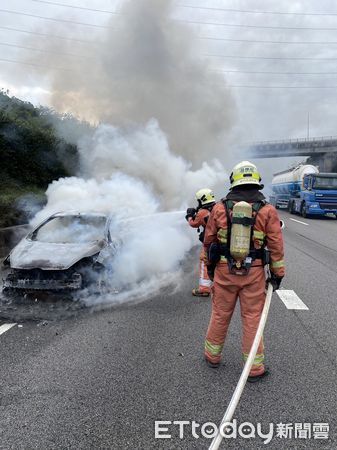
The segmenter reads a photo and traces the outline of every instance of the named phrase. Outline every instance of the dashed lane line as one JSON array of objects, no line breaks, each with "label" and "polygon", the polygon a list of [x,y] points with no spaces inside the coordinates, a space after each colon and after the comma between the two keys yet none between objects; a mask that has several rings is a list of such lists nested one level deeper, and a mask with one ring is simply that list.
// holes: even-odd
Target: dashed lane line
[{"label": "dashed lane line", "polygon": [[9,324],[4,324],[0,326],[0,335],[1,335],[7,331],[9,330],[17,324],[15,323],[7,323]]},{"label": "dashed lane line", "polygon": [[306,226],[309,226],[309,224],[299,220],[292,218],[289,219],[295,222],[299,223]]},{"label": "dashed lane line", "polygon": [[287,309],[294,310],[309,310],[309,309],[293,290],[289,290],[281,289],[276,291],[276,292],[286,307]]}]

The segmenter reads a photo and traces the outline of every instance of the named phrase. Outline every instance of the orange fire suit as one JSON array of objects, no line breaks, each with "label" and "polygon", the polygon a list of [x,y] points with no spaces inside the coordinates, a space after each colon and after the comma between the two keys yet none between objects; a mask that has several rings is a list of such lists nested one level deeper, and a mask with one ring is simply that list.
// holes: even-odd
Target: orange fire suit
[{"label": "orange fire suit", "polygon": [[[261,259],[256,259],[247,275],[238,275],[230,273],[225,255],[221,257],[215,268],[212,304],[212,312],[205,343],[205,358],[213,363],[219,363],[228,327],[238,298],[240,302],[241,315],[243,332],[242,345],[243,360],[246,361],[256,333],[261,316],[265,300],[265,274]],[[259,249],[265,243],[270,251],[270,270],[281,277],[285,274],[284,261],[283,239],[278,215],[276,210],[272,205],[266,204],[259,211],[256,216],[253,228],[253,236],[254,248]],[[204,240],[205,251],[207,251],[211,243],[216,242],[227,244],[227,236],[228,226],[225,205],[220,202],[215,205],[209,218]],[[263,374],[265,370],[264,363],[264,345],[262,338],[249,376],[255,376]]]},{"label": "orange fire suit", "polygon": [[[211,293],[211,288],[212,282],[209,278],[207,271],[207,266],[206,264],[207,260],[205,250],[203,246],[202,247],[199,256],[199,291],[205,293]],[[207,221],[210,214],[210,210],[202,208],[201,207],[194,218],[189,217],[188,221],[189,225],[194,228],[200,228],[198,227],[206,228]]]}]

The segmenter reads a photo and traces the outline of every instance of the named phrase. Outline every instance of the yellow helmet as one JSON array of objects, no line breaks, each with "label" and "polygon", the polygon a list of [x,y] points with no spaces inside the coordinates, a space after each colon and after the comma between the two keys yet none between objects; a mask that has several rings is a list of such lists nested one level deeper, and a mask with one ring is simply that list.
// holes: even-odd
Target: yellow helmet
[{"label": "yellow helmet", "polygon": [[203,188],[205,189],[200,189],[200,190],[196,192],[195,196],[200,206],[216,202],[215,201],[215,199],[214,194],[212,190],[207,188]]},{"label": "yellow helmet", "polygon": [[257,185],[261,187],[261,177],[259,172],[256,166],[252,163],[248,161],[242,161],[234,167],[230,176],[231,189],[237,186],[250,184]]}]

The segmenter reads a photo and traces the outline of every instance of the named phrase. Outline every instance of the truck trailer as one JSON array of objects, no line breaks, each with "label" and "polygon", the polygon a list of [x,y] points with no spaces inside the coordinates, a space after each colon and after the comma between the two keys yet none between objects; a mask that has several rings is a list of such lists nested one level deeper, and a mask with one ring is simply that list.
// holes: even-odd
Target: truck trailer
[{"label": "truck trailer", "polygon": [[301,164],[295,168],[275,174],[272,183],[272,189],[273,193],[270,197],[270,203],[277,208],[284,208],[289,210],[293,214],[300,214],[304,217],[317,216],[335,216],[337,219],[337,173],[320,173],[317,167],[312,165],[305,165]]}]

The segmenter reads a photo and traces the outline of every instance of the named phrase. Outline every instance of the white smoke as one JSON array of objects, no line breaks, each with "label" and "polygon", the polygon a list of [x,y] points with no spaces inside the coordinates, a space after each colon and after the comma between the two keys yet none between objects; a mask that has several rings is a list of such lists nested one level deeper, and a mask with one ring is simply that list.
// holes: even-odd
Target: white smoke
[{"label": "white smoke", "polygon": [[152,118],[145,126],[136,125],[119,128],[108,125],[99,126],[93,137],[83,139],[80,145],[84,173],[97,179],[106,178],[119,171],[134,178],[143,180],[153,191],[160,202],[161,209],[179,208],[192,199],[195,192],[202,185],[214,187],[218,183],[223,182],[224,170],[221,164],[215,159],[208,163],[204,162],[199,170],[192,170],[192,165],[180,156],[173,154],[170,150],[167,137],[160,128],[158,122]]},{"label": "white smoke", "polygon": [[[74,177],[53,182],[47,190],[48,203],[45,209],[36,216],[34,224],[56,211],[104,212],[116,216],[114,233],[122,237],[123,243],[113,275],[113,282],[132,293],[136,286],[141,286],[141,295],[169,280],[177,284],[180,263],[197,238],[184,220],[184,213],[177,214],[173,211],[183,210],[188,206],[197,206],[194,195],[197,190],[208,187],[222,192],[226,175],[222,165],[217,158],[225,159],[229,132],[235,113],[232,97],[220,75],[210,71],[199,55],[200,42],[189,27],[172,19],[174,4],[172,0],[128,0],[121,3],[120,14],[109,19],[105,34],[92,37],[92,44],[85,47],[84,58],[71,58],[66,61],[61,53],[70,53],[72,42],[52,38],[44,43],[46,72],[51,84],[53,107],[62,112],[69,111],[89,120],[100,122],[95,131],[86,134],[78,140],[81,162],[81,178]],[[67,62],[66,72],[53,69],[62,66]]]},{"label": "white smoke", "polygon": [[79,143],[82,170],[84,178],[72,177],[54,181],[46,191],[48,201],[45,209],[34,218],[34,224],[42,220],[48,215],[59,211],[72,210],[105,212],[115,214],[119,218],[132,217],[162,211],[184,208],[193,202],[195,192],[202,187],[216,188],[224,183],[225,171],[220,162],[215,159],[209,163],[204,162],[199,169],[193,171],[190,163],[170,151],[166,137],[155,120],[151,120],[147,125],[120,128],[105,124],[98,126],[94,133],[83,138]]},{"label": "white smoke", "polygon": [[[144,126],[136,125],[120,128],[105,124],[98,126],[94,133],[81,139],[79,144],[83,174],[84,178],[75,177],[65,178],[55,181],[49,186],[46,193],[48,201],[46,207],[35,216],[32,225],[36,225],[50,215],[59,211],[96,212],[105,213],[113,217],[111,232],[113,238],[121,239],[123,243],[116,260],[111,263],[113,270],[111,278],[111,285],[123,290],[124,294],[100,299],[100,301],[120,301],[121,295],[125,298],[125,290],[131,294],[140,283],[142,287],[141,296],[148,295],[150,290],[157,289],[173,280],[176,287],[180,276],[180,264],[186,254],[197,241],[197,234],[190,229],[184,218],[186,206],[197,206],[194,197],[195,192],[202,187],[213,187],[224,182],[225,172],[219,161],[214,160],[212,164],[203,163],[201,168],[193,172],[190,163],[170,151],[167,139],[155,119]],[[97,298],[90,298],[87,302],[96,302]]]},{"label": "white smoke", "polygon": [[[70,112],[92,122],[103,122],[123,127],[135,123],[145,125],[153,116],[157,119],[161,128],[167,136],[170,147],[173,152],[192,162],[196,167],[211,156],[224,157],[224,143],[228,141],[236,112],[235,103],[222,75],[211,70],[200,51],[201,43],[192,27],[173,19],[175,8],[174,0],[123,0],[118,15],[112,15],[104,24],[107,28],[99,34],[81,35],[88,44],[76,44],[71,39],[76,31],[69,27],[62,36],[70,41],[51,37],[43,42],[38,38],[31,37],[30,45],[45,50],[43,63],[51,86],[51,104],[58,112]],[[31,54],[27,60],[29,64],[41,65],[41,55]],[[58,36],[60,31],[49,24],[48,34]],[[78,54],[84,57],[67,57],[66,54]],[[40,76],[41,68],[37,66],[36,71]]]},{"label": "white smoke", "polygon": [[147,213],[153,213],[157,211],[159,205],[150,189],[141,181],[130,177],[121,173],[117,173],[109,179],[98,181],[92,178],[87,180],[77,177],[63,178],[52,183],[48,188],[46,192],[47,198],[47,206],[35,216],[32,224],[36,225],[50,215],[57,212],[68,211],[91,212],[100,212],[108,214],[113,214],[119,219],[140,215]]},{"label": "white smoke", "polygon": [[122,222],[118,224],[115,229],[121,231],[119,235],[122,238],[123,244],[112,279],[112,284],[119,286],[131,286],[146,281],[163,276],[170,276],[179,272],[179,265],[186,253],[195,243],[195,237],[187,225],[181,213],[177,212],[159,213],[136,219]]}]

